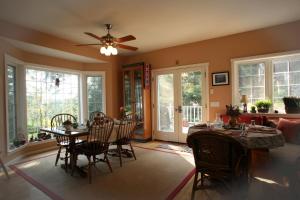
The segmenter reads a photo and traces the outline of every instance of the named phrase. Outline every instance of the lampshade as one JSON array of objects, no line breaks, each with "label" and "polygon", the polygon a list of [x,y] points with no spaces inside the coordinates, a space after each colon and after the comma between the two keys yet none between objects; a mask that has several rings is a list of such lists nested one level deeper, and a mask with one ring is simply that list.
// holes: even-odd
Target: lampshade
[{"label": "lampshade", "polygon": [[248,102],[248,100],[247,95],[242,95],[241,100],[240,102],[243,103],[247,104]]}]

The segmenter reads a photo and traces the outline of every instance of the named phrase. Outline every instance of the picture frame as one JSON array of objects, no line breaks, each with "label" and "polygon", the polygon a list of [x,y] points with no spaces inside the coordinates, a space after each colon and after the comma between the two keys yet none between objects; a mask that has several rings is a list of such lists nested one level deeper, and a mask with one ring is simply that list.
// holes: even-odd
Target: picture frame
[{"label": "picture frame", "polygon": [[229,85],[229,71],[223,71],[225,72],[220,72],[212,73],[212,86],[218,86],[225,85]]}]

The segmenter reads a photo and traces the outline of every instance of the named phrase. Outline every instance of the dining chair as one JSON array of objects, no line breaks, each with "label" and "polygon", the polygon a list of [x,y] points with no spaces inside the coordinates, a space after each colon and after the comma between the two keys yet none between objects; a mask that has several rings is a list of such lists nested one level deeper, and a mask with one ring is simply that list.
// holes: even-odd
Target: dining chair
[{"label": "dining chair", "polygon": [[[7,178],[9,179],[9,175],[5,166],[0,156],[0,164]],[[0,154],[1,156],[1,151]]]},{"label": "dining chair", "polygon": [[[203,131],[190,134],[187,138],[187,142],[188,146],[192,148],[193,152],[196,169],[192,191],[192,199],[194,199],[195,191],[199,189],[204,188],[204,178],[210,178],[223,181],[223,182],[227,180],[232,181],[246,176],[247,151],[240,142],[229,136],[213,131]],[[201,177],[198,180],[198,175],[200,173]]]},{"label": "dining chair", "polygon": [[102,118],[106,116],[106,114],[100,111],[93,111],[95,112],[91,112],[89,118],[90,123],[91,123],[96,119],[94,118],[98,119],[96,118]]},{"label": "dining chair", "polygon": [[[92,179],[91,174],[91,166],[95,166],[96,162],[101,161],[107,163],[108,167],[112,173],[112,169],[108,158],[107,155],[109,147],[109,139],[111,135],[114,126],[114,122],[112,118],[105,116],[99,125],[95,123],[93,124],[89,127],[89,134],[86,142],[80,144],[75,147],[74,156],[75,162],[72,163],[76,166],[78,155],[82,154],[86,156],[88,160],[88,172],[89,182],[90,184]],[[105,158],[101,159],[97,159],[96,156],[103,154]],[[75,168],[75,166],[72,166],[72,175]]]},{"label": "dining chair", "polygon": [[[122,153],[125,154],[130,155],[131,152],[133,156],[136,161],[136,156],[134,150],[132,146],[131,141],[132,140],[134,131],[136,127],[136,116],[133,114],[129,114],[131,115],[127,115],[127,117],[123,118],[117,126],[117,138],[115,142],[112,144],[116,145],[117,149],[117,154],[119,158],[120,162],[120,166],[122,167]],[[130,148],[123,149],[122,145],[128,145]]]},{"label": "dining chair", "polygon": [[[70,141],[69,142],[69,137],[64,136],[56,135],[57,146],[59,147],[55,162],[55,165],[56,167],[59,159],[63,159],[65,162],[65,170],[67,171],[68,160],[70,151],[69,147]],[[70,114],[65,113],[59,114],[58,114],[51,118],[51,129],[56,128],[62,127],[64,122],[69,119],[72,123],[76,122],[76,117]],[[65,157],[60,157],[61,151],[64,147],[65,151]],[[83,140],[76,139],[76,143],[81,143],[82,141]]]}]

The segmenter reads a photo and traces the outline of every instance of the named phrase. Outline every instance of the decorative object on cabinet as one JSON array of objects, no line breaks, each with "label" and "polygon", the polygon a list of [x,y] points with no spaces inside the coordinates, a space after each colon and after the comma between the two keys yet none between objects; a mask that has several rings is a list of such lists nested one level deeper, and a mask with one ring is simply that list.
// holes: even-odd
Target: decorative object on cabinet
[{"label": "decorative object on cabinet", "polygon": [[212,73],[212,86],[227,85],[229,85],[229,73],[227,70],[226,72],[222,72]]},{"label": "decorative object on cabinet", "polygon": [[151,78],[150,74],[151,66],[142,62],[138,63],[126,65],[123,66],[123,104],[122,106],[124,110],[125,114],[135,113],[137,117],[137,126],[135,131],[133,135],[134,139],[138,141],[146,141],[151,139],[151,98],[150,94],[151,82]]}]

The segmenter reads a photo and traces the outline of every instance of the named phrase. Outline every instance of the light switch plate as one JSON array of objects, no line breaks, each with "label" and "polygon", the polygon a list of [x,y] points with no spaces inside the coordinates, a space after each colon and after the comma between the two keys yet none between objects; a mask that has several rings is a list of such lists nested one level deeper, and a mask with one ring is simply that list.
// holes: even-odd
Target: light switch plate
[{"label": "light switch plate", "polygon": [[220,102],[216,101],[212,102],[210,102],[210,107],[219,107],[220,106]]}]

